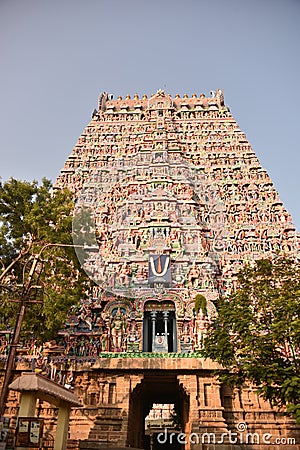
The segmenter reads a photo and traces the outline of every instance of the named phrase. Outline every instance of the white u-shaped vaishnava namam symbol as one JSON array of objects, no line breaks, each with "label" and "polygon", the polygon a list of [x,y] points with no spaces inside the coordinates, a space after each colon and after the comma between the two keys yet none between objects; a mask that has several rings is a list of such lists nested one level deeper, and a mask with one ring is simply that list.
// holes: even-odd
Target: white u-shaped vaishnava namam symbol
[{"label": "white u-shaped vaishnava namam symbol", "polygon": [[[155,266],[154,261],[154,257],[152,256],[150,256],[150,266],[153,274],[158,277],[161,277],[165,276],[168,270],[170,258],[171,257],[167,256],[165,262],[163,270],[161,272],[157,272]],[[161,258],[161,256],[160,256],[157,258]]]}]

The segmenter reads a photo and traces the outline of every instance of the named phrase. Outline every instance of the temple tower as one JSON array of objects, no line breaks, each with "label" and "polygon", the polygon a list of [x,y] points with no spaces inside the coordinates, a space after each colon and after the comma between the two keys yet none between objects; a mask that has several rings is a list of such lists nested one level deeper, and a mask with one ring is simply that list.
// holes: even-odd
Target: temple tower
[{"label": "temple tower", "polygon": [[[236,282],[236,273],[245,262],[280,253],[299,255],[299,236],[269,177],[225,103],[222,89],[217,89],[208,97],[197,94],[172,97],[161,90],[150,96],[119,97],[115,100],[106,93],[100,94],[98,107],[67,160],[55,184],[55,189],[70,188],[76,199],[73,230],[74,242],[90,250],[78,251],[78,258],[94,283],[90,298],[71,316],[63,334],[68,343],[69,355],[83,357],[94,356],[95,360],[88,370],[76,368],[75,391],[88,406],[95,409],[95,420],[86,432],[80,448],[89,448],[97,442],[107,446],[156,447],[151,440],[158,430],[146,432],[145,421],[153,404],[173,405],[180,420],[180,429],[186,433],[215,432],[216,436],[233,429],[243,420],[257,432],[263,430],[267,421],[272,434],[280,433],[287,424],[287,418],[274,419],[269,406],[257,399],[252,390],[239,393],[219,384],[213,376],[214,365],[199,358],[207,323],[216,314],[215,301],[219,295],[230,291]],[[194,442],[186,442],[185,448],[206,448]],[[232,448],[222,444],[213,448]]]}]

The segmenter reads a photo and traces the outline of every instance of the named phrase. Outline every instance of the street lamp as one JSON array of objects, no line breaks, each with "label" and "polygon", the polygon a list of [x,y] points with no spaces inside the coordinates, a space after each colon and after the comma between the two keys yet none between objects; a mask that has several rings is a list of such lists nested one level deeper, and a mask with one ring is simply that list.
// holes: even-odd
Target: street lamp
[{"label": "street lamp", "polygon": [[83,245],[61,244],[48,243],[43,246],[39,252],[39,253],[34,256],[32,264],[26,281],[24,282],[21,295],[19,309],[13,333],[12,339],[10,344],[6,368],[1,392],[0,397],[0,417],[4,415],[5,409],[8,393],[9,388],[8,388],[13,370],[17,347],[19,343],[20,334],[23,320],[25,312],[26,304],[30,290],[32,280],[37,268],[38,263],[42,253],[46,248],[51,247],[62,247],[85,248]]}]

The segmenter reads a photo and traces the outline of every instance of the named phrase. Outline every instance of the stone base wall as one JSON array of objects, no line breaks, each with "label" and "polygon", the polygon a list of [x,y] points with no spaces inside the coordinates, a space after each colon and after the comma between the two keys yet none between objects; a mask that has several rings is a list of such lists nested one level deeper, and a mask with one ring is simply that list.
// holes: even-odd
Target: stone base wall
[{"label": "stone base wall", "polygon": [[[144,419],[151,408],[152,403],[176,403],[181,415],[183,435],[178,436],[177,430],[172,439],[179,441],[180,446],[186,450],[219,449],[257,449],[262,450],[269,448],[300,449],[300,429],[291,418],[271,408],[269,404],[256,396],[254,389],[250,385],[241,390],[233,390],[220,384],[212,371],[218,367],[211,362],[196,358],[100,358],[93,365],[81,363],[76,365],[74,373],[74,392],[79,398],[84,407],[72,409],[70,418],[68,450],[99,449],[144,448]],[[57,415],[57,409],[51,405],[44,402],[37,405],[36,415],[45,419],[45,435],[49,443],[55,435]],[[10,390],[7,406],[6,414],[12,417],[12,425],[14,428],[18,411],[19,394]],[[16,377],[25,369],[24,365],[17,368]]]}]

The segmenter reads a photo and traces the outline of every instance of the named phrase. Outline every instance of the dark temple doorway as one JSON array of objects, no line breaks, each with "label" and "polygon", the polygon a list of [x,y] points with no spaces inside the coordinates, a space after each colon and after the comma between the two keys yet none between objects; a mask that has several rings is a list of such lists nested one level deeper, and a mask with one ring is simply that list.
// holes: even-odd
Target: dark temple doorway
[{"label": "dark temple doorway", "polygon": [[[189,398],[180,385],[175,374],[166,372],[163,374],[145,374],[144,380],[131,392],[128,426],[128,446],[148,450],[182,450],[183,447],[177,439],[177,435],[185,431],[189,415]],[[159,421],[155,420],[150,420],[153,409],[157,409],[157,406],[163,405],[164,410],[169,406],[172,411],[172,417],[165,417],[166,420]]]}]

